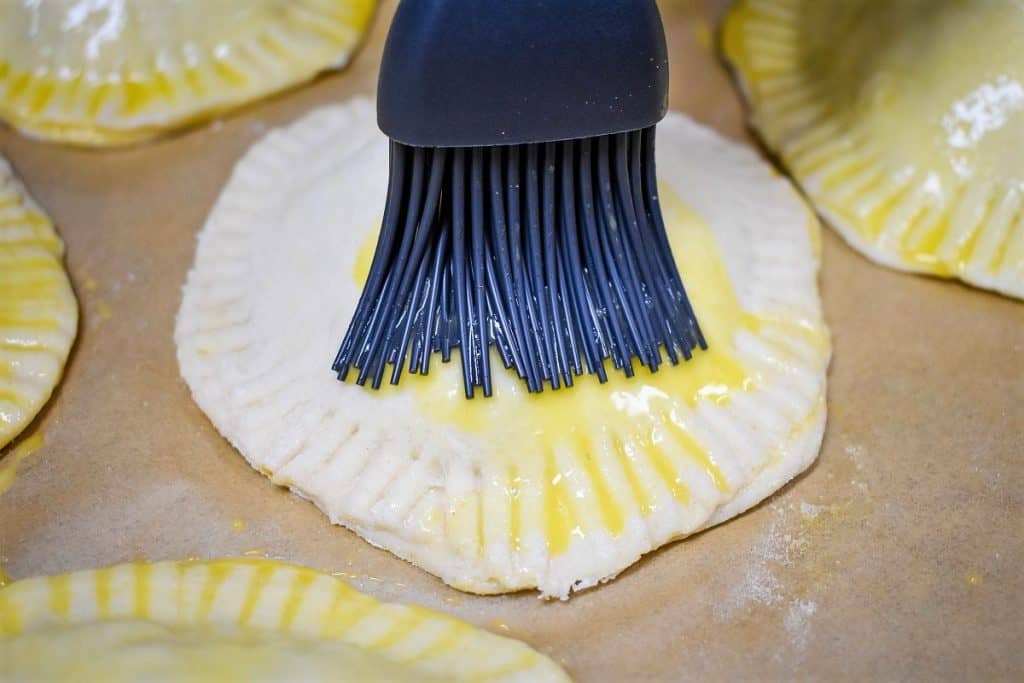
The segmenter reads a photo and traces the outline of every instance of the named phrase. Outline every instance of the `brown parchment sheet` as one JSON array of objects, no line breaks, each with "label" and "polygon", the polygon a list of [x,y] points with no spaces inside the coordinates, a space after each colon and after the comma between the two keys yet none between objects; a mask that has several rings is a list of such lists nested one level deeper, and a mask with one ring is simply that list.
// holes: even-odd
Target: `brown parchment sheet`
[{"label": "brown parchment sheet", "polygon": [[[96,567],[125,561],[259,554],[336,572],[372,595],[441,609],[494,631],[523,639],[563,664],[580,681],[947,679],[1024,679],[1024,303],[952,283],[877,268],[825,231],[821,289],[835,349],[830,373],[828,426],[821,457],[811,469],[769,500],[732,522],[652,553],[611,583],[561,602],[542,602],[533,592],[490,598],[464,594],[328,521],[314,506],[275,486],[247,465],[194,405],[176,367],[172,330],[183,281],[194,255],[195,235],[239,155],[270,128],[290,122],[316,106],[372,91],[393,1],[380,10],[368,41],[348,69],[163,141],[125,150],[89,151],[32,141],[0,128],[0,149],[55,221],[67,244],[67,260],[84,315],[65,379],[44,412],[25,434],[44,433],[46,445],[22,463],[17,481],[0,500],[0,563],[13,578]],[[746,144],[755,144],[744,124],[742,105],[715,50],[716,28],[728,2],[663,0],[671,59],[671,106]]]}]

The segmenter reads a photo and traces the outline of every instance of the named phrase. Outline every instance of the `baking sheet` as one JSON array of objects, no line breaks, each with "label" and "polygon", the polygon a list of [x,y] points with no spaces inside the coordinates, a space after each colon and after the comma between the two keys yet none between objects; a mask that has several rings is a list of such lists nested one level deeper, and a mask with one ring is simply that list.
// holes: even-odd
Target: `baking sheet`
[{"label": "baking sheet", "polygon": [[[182,283],[194,255],[194,237],[238,156],[269,128],[292,121],[313,107],[375,89],[376,68],[393,2],[385,2],[366,46],[349,69],[182,135],[135,149],[95,152],[33,142],[0,129],[0,146],[67,240],[69,265],[84,315],[64,383],[28,433],[44,433],[46,446],[24,461],[14,487],[0,498],[0,563],[12,577],[61,572],[131,560],[254,555],[275,557],[339,573],[356,586],[381,598],[417,603],[450,612],[498,633],[519,637],[552,656],[580,681],[820,678],[982,679],[1024,677],[1024,493],[1024,304],[952,283],[877,269],[826,231],[821,287],[835,347],[829,387],[829,423],[820,459],[807,473],[740,519],[653,553],[611,583],[563,602],[540,602],[532,592],[493,598],[466,595],[328,522],[312,505],[271,484],[232,450],[193,404],[177,370],[171,335]],[[739,101],[711,43],[726,2],[662,1],[672,63],[671,105],[749,145]]]}]

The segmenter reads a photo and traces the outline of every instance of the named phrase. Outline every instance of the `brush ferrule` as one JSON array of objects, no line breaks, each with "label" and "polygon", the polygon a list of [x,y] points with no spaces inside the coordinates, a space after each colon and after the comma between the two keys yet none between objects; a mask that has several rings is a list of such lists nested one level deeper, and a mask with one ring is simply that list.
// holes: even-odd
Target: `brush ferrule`
[{"label": "brush ferrule", "polygon": [[404,0],[397,6],[382,56],[377,93],[378,125],[389,138],[410,145],[438,147],[509,145],[585,138],[639,129],[656,124],[667,112],[669,64],[663,27],[655,0]]}]

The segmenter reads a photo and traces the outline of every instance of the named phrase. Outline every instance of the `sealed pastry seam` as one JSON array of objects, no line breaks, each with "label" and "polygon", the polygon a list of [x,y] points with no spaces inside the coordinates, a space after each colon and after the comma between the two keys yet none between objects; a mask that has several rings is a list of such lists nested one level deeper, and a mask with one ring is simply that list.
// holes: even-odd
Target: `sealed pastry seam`
[{"label": "sealed pastry seam", "polygon": [[184,0],[153,4],[102,2],[89,5],[58,0],[41,4],[18,0],[0,6],[0,68],[0,116],[27,135],[86,145],[106,146],[136,142],[212,116],[310,79],[322,70],[344,66],[368,27],[375,8],[375,0],[219,0],[215,2]]},{"label": "sealed pastry seam", "polygon": [[48,400],[60,378],[77,330],[78,308],[63,262],[64,247],[50,220],[31,198],[5,159],[0,156],[0,448],[6,445],[28,425]]},{"label": "sealed pastry seam", "polygon": [[162,680],[228,679],[261,680],[432,681],[569,681],[567,675],[552,661],[518,641],[494,635],[459,620],[421,607],[382,603],[327,574],[272,560],[225,560],[122,564],[94,571],[20,580],[0,590],[0,676],[38,680],[144,680],[156,675]]},{"label": "sealed pastry seam", "polygon": [[899,269],[961,279],[972,284],[1018,297],[1024,296],[1024,166],[1015,151],[1024,141],[1024,63],[1018,38],[1024,27],[1024,9],[1012,2],[967,3],[910,1],[898,4],[866,0],[842,4],[792,0],[740,0],[728,16],[723,33],[725,51],[751,107],[751,122],[780,157],[819,210],[850,244],[875,261]]},{"label": "sealed pastry seam", "polygon": [[790,186],[753,155],[674,113],[659,127],[659,158],[663,203],[674,251],[713,350],[687,364],[630,383],[616,377],[606,385],[582,381],[571,391],[524,395],[513,378],[498,374],[494,400],[464,402],[456,368],[436,363],[428,378],[406,377],[400,387],[376,393],[337,381],[326,368],[354,307],[365,244],[374,239],[386,185],[387,141],[375,127],[372,103],[356,100],[313,112],[290,127],[271,133],[241,160],[200,236],[195,266],[188,278],[176,330],[180,366],[198,404],[254,467],[317,504],[332,520],[467,591],[491,593],[537,587],[545,595],[562,597],[612,577],[651,549],[742,512],[804,468],[816,455],[826,414],[823,407],[829,346],[816,289],[817,258],[805,207]]}]

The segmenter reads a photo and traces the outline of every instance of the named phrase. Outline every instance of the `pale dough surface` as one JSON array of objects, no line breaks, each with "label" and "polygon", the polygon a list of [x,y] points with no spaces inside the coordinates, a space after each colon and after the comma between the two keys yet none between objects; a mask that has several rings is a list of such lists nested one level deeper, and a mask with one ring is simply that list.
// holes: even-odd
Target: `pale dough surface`
[{"label": "pale dough surface", "polygon": [[[658,163],[673,249],[713,349],[706,356],[631,384],[584,383],[571,390],[526,397],[515,379],[498,373],[495,398],[468,406],[459,397],[458,368],[434,362],[429,380],[406,378],[398,389],[376,393],[336,380],[329,367],[360,293],[355,272],[378,226],[387,183],[387,139],[376,129],[373,103],[358,99],[312,112],[291,126],[272,132],[241,159],[200,235],[195,265],[188,277],[176,329],[180,369],[201,409],[254,467],[318,505],[335,522],[435,574],[457,588],[485,594],[532,587],[556,597],[610,579],[653,548],[736,515],[767,496],[814,460],[825,423],[825,375],[830,351],[817,291],[817,224],[794,190],[751,151],[722,139],[677,113],[658,126]],[[665,394],[671,383],[699,390],[691,396]]]}]

